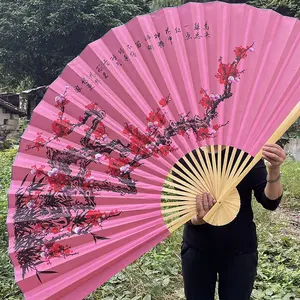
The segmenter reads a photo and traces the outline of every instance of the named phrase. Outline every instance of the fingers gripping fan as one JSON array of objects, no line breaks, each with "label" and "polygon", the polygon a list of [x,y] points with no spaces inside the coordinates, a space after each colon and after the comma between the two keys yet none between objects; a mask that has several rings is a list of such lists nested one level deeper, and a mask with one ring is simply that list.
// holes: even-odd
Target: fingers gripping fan
[{"label": "fingers gripping fan", "polygon": [[218,200],[205,217],[205,221],[216,226],[225,225],[234,219],[239,210],[239,196],[235,187],[261,157],[261,148],[267,142],[275,142],[299,116],[300,76],[300,24],[298,20],[282,16],[270,10],[260,10],[247,5],[232,5],[216,2],[204,4],[190,3],[177,8],[167,8],[151,14],[135,18],[127,24],[111,30],[102,38],[88,45],[84,51],[65,68],[61,75],[49,88],[43,100],[34,111],[32,119],[22,138],[18,155],[13,166],[12,184],[9,193],[9,213],[7,221],[10,239],[9,248],[17,282],[27,299],[81,299],[126,266],[164,239],[173,231],[189,220],[196,212],[195,196],[208,191]]}]

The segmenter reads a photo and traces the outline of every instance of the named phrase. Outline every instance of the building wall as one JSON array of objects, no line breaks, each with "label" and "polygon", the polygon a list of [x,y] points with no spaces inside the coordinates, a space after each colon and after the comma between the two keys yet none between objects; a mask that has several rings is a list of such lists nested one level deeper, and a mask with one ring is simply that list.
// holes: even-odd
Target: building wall
[{"label": "building wall", "polygon": [[4,108],[0,107],[0,126],[4,125],[6,130],[10,130],[12,131],[17,130],[19,123],[19,116],[20,115],[11,113]]}]

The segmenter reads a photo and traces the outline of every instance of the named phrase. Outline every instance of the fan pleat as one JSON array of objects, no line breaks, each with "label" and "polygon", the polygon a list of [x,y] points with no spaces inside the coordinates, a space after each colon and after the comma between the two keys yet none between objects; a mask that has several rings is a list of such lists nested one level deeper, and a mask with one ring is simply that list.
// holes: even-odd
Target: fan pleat
[{"label": "fan pleat", "polygon": [[[148,160],[143,170],[138,169],[134,171],[137,174],[146,174],[142,176],[149,176],[154,175],[163,178],[165,177],[166,170],[169,170],[172,166],[166,161],[162,158],[158,160],[156,159]],[[27,130],[22,139],[22,143],[21,148],[26,148],[22,146],[25,142],[28,145],[34,145],[34,142],[32,142],[36,136],[35,133],[40,131],[37,128],[30,125],[29,130]],[[54,150],[61,150],[62,142],[73,147],[77,148],[80,146],[67,140],[63,138],[59,138],[60,142],[54,140],[47,146]],[[36,153],[36,157],[40,156],[39,157],[41,164],[47,165],[47,159],[45,159],[45,151],[42,149]],[[20,153],[21,157],[28,154],[28,161],[33,158],[32,162],[37,159],[31,155],[29,151],[24,152]],[[81,133],[77,132],[78,136],[78,140],[84,137],[83,130]],[[101,165],[105,166],[108,164],[104,159],[101,163]],[[84,155],[79,153],[79,157],[84,158]],[[43,123],[49,124],[51,122],[47,120]],[[32,165],[26,164],[29,169]],[[97,165],[94,165],[94,168],[97,169]],[[131,153],[128,157],[132,157]],[[49,134],[50,137],[50,131]]]},{"label": "fan pleat", "polygon": [[[253,144],[252,149],[258,149],[261,139],[266,136],[271,137],[271,136],[273,132],[272,128],[273,120],[276,120],[279,124],[283,123],[286,116],[285,111],[288,109],[292,110],[293,109],[293,105],[285,102],[284,99],[288,98],[292,98],[299,99],[299,94],[300,80],[299,75],[300,77],[300,69],[298,69],[297,73],[295,76],[295,81],[293,80],[288,86],[286,90],[286,93],[281,96],[279,104],[277,105],[278,108],[271,114],[268,113],[268,117],[265,117],[265,120],[268,120],[268,124],[267,122],[261,131],[259,135],[259,139],[255,140]],[[267,108],[269,109],[265,112],[270,112],[271,108]],[[283,133],[289,128],[287,127]],[[276,106],[275,104],[274,107],[276,107]],[[260,119],[263,119],[263,115],[262,118]],[[300,56],[300,51],[299,54]]]},{"label": "fan pleat", "polygon": [[[119,222],[112,222],[112,220],[107,220],[105,228],[94,229],[91,233],[98,236],[104,236],[108,240],[98,240],[94,247],[90,247],[92,238],[91,236],[86,234],[69,236],[64,236],[60,239],[60,243],[71,245],[74,252],[78,252],[77,256],[71,256],[71,260],[76,259],[71,263],[80,265],[80,261],[84,262],[89,260],[89,258],[85,256],[90,256],[96,252],[105,253],[108,246],[111,249],[119,249],[117,248],[130,241],[131,235],[138,235],[143,231],[150,230],[153,222],[158,226],[162,227],[163,223],[161,216],[161,211],[157,208],[155,211],[138,214],[129,216],[124,218],[120,217]],[[67,265],[71,268],[67,260],[61,259],[52,263],[54,268],[56,266]],[[80,236],[80,239],[77,238]]]},{"label": "fan pleat", "polygon": [[[167,236],[167,233],[163,227],[159,225],[157,221],[152,221],[147,224],[147,229],[145,227],[141,230],[127,232],[123,232],[124,236],[107,246],[111,249],[104,257],[103,255],[106,251],[106,246],[95,245],[95,248],[87,247],[86,249],[81,249],[81,254],[69,258],[72,260],[73,267],[71,269],[69,264],[63,260],[59,267],[61,267],[65,275],[63,279],[55,278],[49,281],[45,280],[44,287],[42,293],[46,296],[46,292],[50,295],[58,297],[55,293],[61,284],[74,287],[73,284],[81,284],[90,278],[94,276],[102,278],[100,275],[107,269],[112,269],[113,265],[115,268],[118,261],[123,261],[127,266],[127,259],[131,262],[135,260],[134,251],[141,252],[140,255],[146,252],[152,248],[156,244]],[[25,287],[26,282],[35,278],[29,278],[23,281]],[[120,241],[121,247],[113,246]],[[155,240],[155,244],[151,244],[151,240]],[[84,262],[84,270],[82,267]],[[97,284],[103,283],[102,281]],[[118,270],[121,270],[123,267]]]},{"label": "fan pleat", "polygon": [[[162,51],[162,54],[150,55],[152,59],[150,64],[149,59],[149,55],[142,55],[146,52],[141,52],[142,56],[142,61],[144,64],[144,69],[148,71],[148,75],[147,78],[143,78],[146,82],[150,77],[154,79],[156,88],[163,84],[167,89],[174,99],[173,103],[176,105],[180,105],[181,101],[177,101],[181,98],[173,77],[172,78],[171,66],[168,61],[166,57],[171,51]],[[143,25],[144,31],[144,36],[150,31],[155,32],[155,24],[150,17],[140,19],[139,26]],[[171,119],[175,120],[179,113],[184,111],[183,105],[178,108],[173,110],[174,113],[166,107],[166,116],[169,120]],[[180,149],[185,149],[186,153],[188,150],[187,146],[179,140],[175,139],[173,144]],[[157,70],[161,70],[161,74],[165,73],[164,74],[163,78],[159,79],[157,75]],[[152,98],[153,103],[153,107],[157,106],[157,98]],[[153,70],[153,68],[149,68],[149,66],[153,66],[155,65],[157,69]],[[172,57],[173,55],[168,55]]]}]

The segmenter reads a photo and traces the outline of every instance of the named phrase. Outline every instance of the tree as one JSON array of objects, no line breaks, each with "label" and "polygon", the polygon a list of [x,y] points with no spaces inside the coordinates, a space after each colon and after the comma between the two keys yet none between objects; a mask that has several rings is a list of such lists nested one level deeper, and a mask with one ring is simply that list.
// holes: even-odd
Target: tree
[{"label": "tree", "polygon": [[[293,17],[300,18],[300,4],[299,0],[222,0],[222,2],[231,3],[245,3],[260,8],[272,9],[283,15]],[[209,2],[217,0],[153,0],[151,8],[153,10],[155,10],[162,7],[175,6],[186,3],[191,2],[198,2],[202,3]]]},{"label": "tree", "polygon": [[283,15],[287,16],[292,17],[300,18],[300,4],[299,0],[250,0],[252,1],[247,1],[247,5],[248,4],[255,6],[259,8],[263,8],[272,9]]},{"label": "tree", "polygon": [[148,2],[141,0],[51,0],[1,0],[0,5],[0,86],[10,86],[15,88],[25,79],[34,86],[49,84],[57,77],[67,63],[79,54],[87,44],[101,37],[111,28],[126,23],[135,16],[149,12]]}]

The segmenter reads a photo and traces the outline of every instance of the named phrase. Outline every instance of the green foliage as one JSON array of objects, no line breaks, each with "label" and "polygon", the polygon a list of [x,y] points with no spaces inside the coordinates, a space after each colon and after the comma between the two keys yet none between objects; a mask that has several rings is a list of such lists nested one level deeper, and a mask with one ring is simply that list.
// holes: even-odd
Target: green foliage
[{"label": "green foliage", "polygon": [[[181,273],[180,249],[182,233],[182,228],[154,248],[118,274],[86,298],[86,300],[115,300],[119,299],[134,300],[177,300],[184,299],[183,285]],[[285,232],[286,223],[280,222],[276,216],[277,213],[267,211],[254,201],[254,206],[259,242],[259,266],[252,299],[273,300],[299,300],[300,294],[300,241]],[[17,151],[16,149],[0,152],[0,182],[1,186],[0,195],[0,299],[23,299],[21,294],[14,280],[13,269],[10,263],[7,251],[8,243],[8,237],[5,223],[7,207],[7,191],[9,187],[11,175],[11,166]],[[300,163],[291,160],[286,162],[282,169],[284,186],[289,196],[283,201],[288,205],[293,197],[299,201],[300,197],[299,183]]]},{"label": "green foliage", "polygon": [[164,7],[172,7],[177,6],[183,4],[183,0],[153,0],[151,6],[151,11],[154,11]]},{"label": "green foliage", "polygon": [[9,187],[10,183],[11,175],[11,168],[17,149],[10,150],[2,151],[0,153],[0,194],[0,299],[9,299],[13,300],[18,299],[22,299],[21,294],[14,280],[14,274],[12,265],[10,263],[8,255],[8,236],[6,226],[7,204],[7,191]]},{"label": "green foliage", "polygon": [[147,1],[139,0],[56,0],[52,1],[44,0],[1,0],[0,5],[0,86],[18,87],[25,78],[33,86],[50,84],[62,70],[65,65],[82,51],[87,44],[103,36],[110,28],[118,26],[128,21],[137,15],[149,12]]},{"label": "green foliage", "polygon": [[9,186],[11,177],[11,167],[14,159],[17,152],[17,149],[10,149],[12,150],[1,151],[0,154],[0,167],[1,165],[0,172],[0,186],[2,191],[7,190]]},{"label": "green foliage", "polygon": [[262,299],[266,300],[273,299],[291,299],[289,298],[284,298],[288,295],[295,297],[300,297],[300,271],[299,267],[300,261],[300,241],[294,237],[286,234],[285,227],[288,225],[279,221],[274,213],[264,210],[257,202],[254,206],[259,242],[259,265],[254,290],[252,295],[253,299]]},{"label": "green foliage", "polygon": [[[137,15],[148,13],[151,7],[151,11],[168,6],[176,6],[191,1],[189,0],[88,0],[56,0],[52,1],[42,0],[1,0],[0,6],[0,91],[10,90],[19,91],[40,85],[50,84],[59,74],[67,63],[79,54],[87,44],[101,37],[110,29],[125,23]],[[246,3],[262,8],[269,8],[287,16],[300,17],[300,0],[223,0],[229,3]],[[209,0],[197,0],[193,2],[209,2]]]},{"label": "green foliage", "polygon": [[[222,2],[231,3],[245,3],[259,8],[272,9],[283,15],[293,17],[300,18],[300,4],[299,0],[222,0]],[[176,6],[182,4],[190,2],[198,2],[203,3],[216,1],[218,0],[153,0],[152,4],[151,9],[154,10],[164,7]]]},{"label": "green foliage", "polygon": [[259,8],[263,8],[272,9],[277,12],[283,15],[293,17],[300,18],[300,2],[297,0],[251,0],[246,3],[255,6]]},{"label": "green foliage", "polygon": [[300,208],[300,163],[290,159],[291,160],[287,160],[282,169],[282,181],[284,189],[284,198],[283,205],[292,208]]},{"label": "green foliage", "polygon": [[182,231],[179,230],[166,240],[158,245],[146,254],[115,276],[108,282],[89,296],[86,300],[123,299],[137,299],[141,300],[158,299],[164,300],[173,299],[183,299],[183,285],[181,273],[181,264],[179,254],[180,250]]}]

